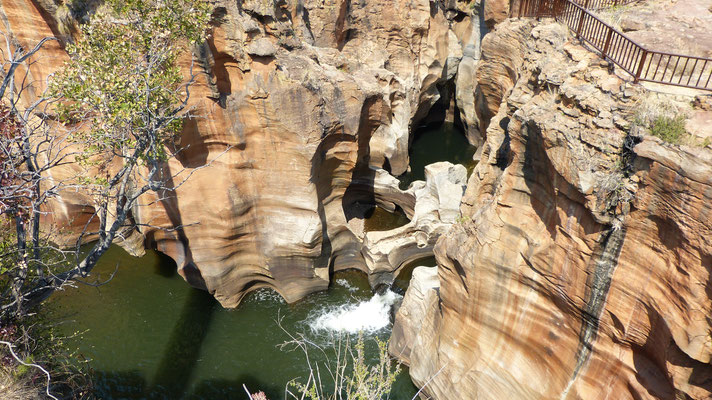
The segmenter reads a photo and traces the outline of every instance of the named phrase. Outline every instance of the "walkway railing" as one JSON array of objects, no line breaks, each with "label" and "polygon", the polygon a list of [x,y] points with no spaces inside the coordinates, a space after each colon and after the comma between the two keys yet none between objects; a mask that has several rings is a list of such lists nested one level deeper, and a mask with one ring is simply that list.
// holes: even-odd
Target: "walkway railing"
[{"label": "walkway railing", "polygon": [[591,13],[586,9],[597,9],[630,3],[635,0],[513,0],[510,4],[510,17],[531,17],[535,18],[552,17],[568,26],[574,33],[600,53],[603,58],[612,62],[634,77],[635,81],[645,81],[706,90],[712,90],[712,59],[650,50],[643,47]]}]

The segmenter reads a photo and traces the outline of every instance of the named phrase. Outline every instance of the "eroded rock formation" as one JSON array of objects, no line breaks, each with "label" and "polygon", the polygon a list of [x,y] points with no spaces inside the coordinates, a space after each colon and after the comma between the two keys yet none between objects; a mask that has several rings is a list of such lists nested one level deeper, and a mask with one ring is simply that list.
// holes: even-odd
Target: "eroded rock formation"
[{"label": "eroded rock formation", "polygon": [[[192,89],[196,117],[186,123],[178,144],[182,149],[165,169],[176,175],[174,185],[191,176],[170,196],[145,196],[131,217],[141,226],[122,245],[134,254],[140,254],[144,246],[156,248],[174,259],[182,276],[192,285],[209,290],[226,307],[236,306],[247,292],[263,286],[273,287],[290,302],[328,285],[329,269],[350,268],[369,269],[362,254],[362,235],[348,221],[361,218],[353,204],[379,205],[392,211],[397,203],[408,213],[416,207],[413,196],[403,197],[396,184],[378,185],[376,175],[384,172],[397,176],[407,170],[411,127],[426,115],[434,103],[448,97],[463,53],[476,58],[483,29],[469,1],[403,0],[391,1],[309,0],[293,2],[253,0],[235,1],[216,0],[211,39],[180,60],[187,71],[193,61],[200,79]],[[59,2],[23,0],[7,0],[1,4],[2,28],[25,46],[31,46],[45,36],[70,37],[77,29],[77,20],[88,19],[92,12]],[[93,210],[91,199],[66,192],[57,206],[56,218],[66,225],[81,224]],[[66,59],[60,43],[52,42],[31,67],[39,96],[43,80]],[[181,227],[168,231],[150,227]]]},{"label": "eroded rock formation", "polygon": [[[411,377],[437,399],[711,398],[712,390],[711,288],[712,234],[708,221],[712,211],[712,156],[709,150],[672,146],[646,135],[631,124],[642,97],[641,88],[609,72],[603,60],[573,42],[563,25],[504,20],[508,2],[448,1],[250,0],[236,2],[216,0],[212,38],[181,60],[186,69],[193,60],[201,73],[193,92],[198,117],[187,122],[179,144],[183,149],[166,168],[182,178],[192,175],[174,194],[158,201],[148,195],[132,214],[136,223],[182,228],[171,232],[142,226],[122,245],[138,254],[147,245],[172,256],[188,283],[209,290],[225,306],[236,306],[248,291],[264,286],[273,287],[290,302],[328,285],[330,269],[358,268],[372,273],[372,283],[387,282],[404,263],[427,252],[443,232],[450,231],[434,246],[439,268],[418,270],[397,317],[391,351],[410,365]],[[401,191],[394,176],[407,170],[411,130],[441,98],[454,97],[471,143],[481,145],[480,162],[470,178],[461,201],[464,170],[447,164],[431,166],[428,180]],[[46,36],[66,37],[76,31],[75,15],[51,1],[3,0],[0,9],[3,30],[28,47]],[[412,222],[390,232],[363,232],[362,209],[376,204],[387,210],[403,209]],[[52,42],[29,68],[35,85],[29,97],[42,93],[43,81],[65,58],[61,43]],[[54,211],[69,223],[82,223],[92,210],[90,198],[65,193]],[[483,33],[498,24],[480,43]]]},{"label": "eroded rock formation", "polygon": [[474,89],[483,95],[478,104],[480,123],[488,126],[481,161],[470,178],[461,209],[468,222],[456,225],[435,245],[439,284],[415,284],[405,298],[394,332],[391,352],[409,363],[413,381],[436,399],[706,399],[712,396],[711,290],[712,246],[709,216],[712,211],[712,152],[706,149],[669,145],[630,126],[642,90],[608,71],[600,58],[576,44],[562,25],[521,21],[505,21],[486,37]]},{"label": "eroded rock formation", "polygon": [[438,239],[457,221],[460,214],[459,209],[467,178],[466,168],[461,165],[454,165],[448,162],[439,162],[426,166],[425,171],[426,182],[418,181],[411,184],[406,193],[412,195],[415,206],[409,223],[401,227],[387,231],[366,232],[364,236],[362,253],[365,259],[372,286],[383,284],[390,285],[402,267],[409,263],[432,255],[434,246]]}]

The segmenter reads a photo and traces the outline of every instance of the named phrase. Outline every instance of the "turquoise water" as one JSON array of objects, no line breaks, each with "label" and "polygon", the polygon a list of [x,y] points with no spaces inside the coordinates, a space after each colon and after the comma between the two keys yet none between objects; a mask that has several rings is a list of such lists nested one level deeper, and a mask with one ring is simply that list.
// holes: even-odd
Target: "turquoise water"
[{"label": "turquoise water", "polygon": [[[283,399],[287,382],[298,377],[307,378],[307,366],[303,352],[278,348],[290,338],[279,325],[292,334],[302,334],[329,353],[333,332],[312,330],[312,325],[321,315],[333,315],[338,306],[362,304],[373,297],[365,275],[359,272],[336,273],[332,287],[327,291],[316,293],[292,305],[287,304],[274,292],[264,289],[252,294],[235,310],[225,310],[206,292],[190,288],[176,272],[174,263],[168,258],[150,250],[143,258],[133,258],[115,245],[108,251],[94,270],[94,279],[105,280],[118,268],[115,276],[108,284],[98,287],[84,286],[56,294],[50,301],[53,320],[62,321],[61,330],[68,335],[79,332],[78,336],[68,340],[87,359],[94,372],[98,397],[104,399],[246,399],[243,383],[253,392],[263,390],[271,400]],[[393,388],[391,399],[410,399],[416,392],[404,369]],[[372,338],[388,339],[390,332],[389,326],[366,335],[367,357],[372,362],[378,358]],[[310,356],[314,362],[322,363],[328,357],[311,347]]]}]

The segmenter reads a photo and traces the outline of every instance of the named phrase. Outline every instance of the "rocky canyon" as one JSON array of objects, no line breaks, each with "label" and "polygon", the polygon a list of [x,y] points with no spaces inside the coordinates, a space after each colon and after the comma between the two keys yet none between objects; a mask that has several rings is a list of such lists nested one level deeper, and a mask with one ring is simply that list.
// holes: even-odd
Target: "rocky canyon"
[{"label": "rocky canyon", "polygon": [[598,56],[581,47],[562,25],[518,20],[504,21],[483,39],[482,55],[473,84],[475,92],[483,93],[481,120],[487,125],[481,160],[467,184],[460,210],[467,221],[456,225],[435,245],[438,268],[418,269],[395,322],[391,351],[410,364],[412,378],[435,398],[520,399],[701,399],[711,397],[710,272],[712,265],[709,220],[711,150],[671,145],[637,130],[634,120],[641,103],[652,102],[645,90],[609,72]]},{"label": "rocky canyon", "polygon": [[[374,281],[389,283],[400,268],[419,254],[430,253],[441,228],[414,226],[401,234],[416,249],[385,262],[377,253],[383,250],[364,248],[363,213],[376,204],[392,212],[398,207],[412,218],[421,186],[402,191],[394,177],[407,171],[410,133],[436,103],[450,103],[455,76],[462,56],[477,58],[481,27],[468,2],[436,2],[268,1],[214,1],[214,18],[210,40],[185,55],[181,65],[199,75],[192,91],[194,118],[186,123],[176,147],[181,149],[166,167],[175,176],[176,185],[190,176],[170,197],[146,197],[132,214],[137,227],[120,245],[138,255],[146,245],[174,258],[183,277],[193,286],[208,290],[226,307],[235,307],[247,292],[268,285],[290,302],[328,286],[330,271],[353,268],[370,271]],[[87,19],[98,2],[68,2],[4,0],[1,12],[7,31],[27,47],[48,35],[68,40],[83,17]],[[63,226],[78,226],[94,212],[90,197],[65,192],[56,207],[55,219]],[[66,58],[61,43],[54,43],[29,67],[39,93],[45,80]],[[443,206],[455,211],[442,217],[452,222],[462,193],[449,196],[454,200]],[[464,170],[452,181],[464,185]],[[478,141],[478,131],[473,127],[471,136]]]},{"label": "rocky canyon", "polygon": [[[712,116],[712,94],[678,97],[652,93],[581,45],[566,27],[550,20],[510,19],[508,0],[211,0],[213,15],[210,38],[180,59],[183,71],[197,74],[191,97],[193,115],[169,150],[175,155],[164,167],[175,176],[176,192],[164,196],[146,195],[132,212],[132,221],[119,244],[135,256],[151,248],[170,256],[189,285],[209,291],[224,307],[237,307],[248,292],[268,286],[290,303],[329,286],[334,271],[357,269],[366,273],[373,288],[391,284],[406,266],[435,254],[437,267],[417,267],[394,323],[389,353],[409,366],[410,376],[428,399],[706,399],[712,397],[712,226],[712,148],[700,139],[673,145],[651,135],[639,117],[646,105],[669,100],[700,122]],[[57,36],[27,68],[34,83],[26,101],[41,94],[46,80],[67,57],[64,46],[100,1],[1,0],[0,27],[14,40],[29,48],[44,37]],[[427,165],[423,179],[402,188],[398,177],[411,170],[409,152],[418,126],[447,118],[453,120],[476,152],[474,171],[446,161]],[[94,209],[90,195],[66,191],[53,204],[54,224],[70,231],[85,222]],[[407,224],[384,231],[369,230],[365,221],[374,207],[407,216]]]}]

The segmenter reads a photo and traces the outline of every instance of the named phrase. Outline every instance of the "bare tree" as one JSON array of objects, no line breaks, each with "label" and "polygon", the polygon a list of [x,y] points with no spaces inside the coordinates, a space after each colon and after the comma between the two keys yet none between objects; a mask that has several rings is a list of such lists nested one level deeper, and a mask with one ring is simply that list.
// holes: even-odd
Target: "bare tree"
[{"label": "bare tree", "polygon": [[[81,34],[74,43],[67,43],[70,61],[49,79],[47,92],[24,108],[19,100],[28,84],[27,68],[18,67],[32,62],[49,38],[44,39],[28,52],[6,35],[5,66],[0,96],[6,103],[0,109],[0,158],[3,184],[0,190],[0,229],[4,230],[0,247],[0,272],[9,283],[2,293],[0,313],[3,317],[20,315],[60,287],[86,277],[117,237],[139,226],[131,215],[142,196],[151,191],[159,197],[170,196],[194,171],[171,171],[166,165],[180,150],[169,150],[185,119],[194,117],[190,105],[190,89],[196,78],[192,66],[186,78],[177,65],[177,58],[191,46],[204,40],[211,13],[210,5],[203,0],[107,0],[105,8],[82,27]],[[51,209],[51,201],[69,191],[80,192],[91,201],[95,212],[77,232],[75,245],[69,250],[55,243],[48,224],[43,223]],[[59,181],[54,177],[59,169],[80,171]],[[88,238],[97,239],[88,250],[81,248]]]},{"label": "bare tree", "polygon": [[9,35],[3,34],[5,45],[1,52],[8,58],[3,57],[3,69],[5,73],[0,91],[0,99],[7,100],[0,105],[0,231],[0,270],[6,279],[0,287],[3,301],[1,314],[21,314],[27,287],[44,278],[52,263],[59,260],[49,253],[48,243],[41,237],[40,222],[43,212],[43,205],[58,192],[61,182],[52,183],[47,177],[48,171],[66,164],[71,153],[65,137],[55,135],[49,128],[45,111],[52,100],[42,97],[23,107],[21,100],[26,90],[34,84],[29,79],[29,68],[43,45],[55,38],[45,38],[27,51]]}]

